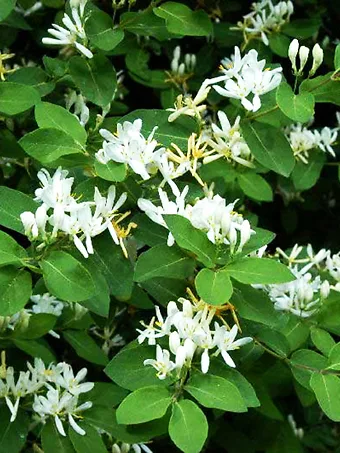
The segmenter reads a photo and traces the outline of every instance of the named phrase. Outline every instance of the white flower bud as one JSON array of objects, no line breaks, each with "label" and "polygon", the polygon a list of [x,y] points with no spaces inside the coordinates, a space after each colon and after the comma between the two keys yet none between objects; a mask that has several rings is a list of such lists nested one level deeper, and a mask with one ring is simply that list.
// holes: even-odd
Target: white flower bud
[{"label": "white flower bud", "polygon": [[330,292],[330,285],[328,281],[329,280],[324,280],[320,287],[320,294],[323,299],[326,299],[328,296]]},{"label": "white flower bud", "polygon": [[181,76],[185,74],[185,64],[183,63],[181,63],[178,68],[178,74]]},{"label": "white flower bud", "polygon": [[312,68],[310,71],[310,76],[313,76],[318,68],[319,68],[323,61],[324,52],[323,51],[319,44],[315,44],[312,50],[313,59],[313,63]]},{"label": "white flower bud", "polygon": [[173,59],[171,63],[171,70],[173,73],[177,73],[178,69],[178,61],[177,59]]},{"label": "white flower bud", "polygon": [[292,2],[292,1],[289,0],[287,3],[287,7],[289,16],[294,12],[294,6]]},{"label": "white flower bud", "polygon": [[310,50],[305,46],[301,46],[299,50],[300,66],[299,70],[299,74],[302,74],[304,68],[307,62]]},{"label": "white flower bud", "polygon": [[181,53],[181,49],[180,46],[176,46],[173,53],[173,59],[178,61],[180,58]]},{"label": "white flower bud", "polygon": [[296,62],[296,58],[299,48],[299,41],[296,39],[294,39],[290,44],[288,51],[288,56],[292,64],[293,72],[295,75],[297,71]]}]

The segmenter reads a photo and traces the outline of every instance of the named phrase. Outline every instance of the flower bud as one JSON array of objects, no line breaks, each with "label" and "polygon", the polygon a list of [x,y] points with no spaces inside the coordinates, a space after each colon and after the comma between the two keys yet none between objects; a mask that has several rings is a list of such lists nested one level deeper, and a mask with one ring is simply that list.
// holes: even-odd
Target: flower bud
[{"label": "flower bud", "polygon": [[180,58],[181,53],[181,49],[180,46],[176,46],[173,52],[173,59],[178,61]]},{"label": "flower bud", "polygon": [[291,0],[290,0],[287,2],[287,6],[289,17],[294,11],[294,6]]},{"label": "flower bud", "polygon": [[305,46],[301,46],[299,50],[300,66],[299,70],[299,74],[302,74],[304,68],[307,62],[310,50]]},{"label": "flower bud", "polygon": [[290,44],[288,51],[288,56],[292,64],[293,72],[295,75],[297,72],[296,62],[296,58],[299,48],[299,41],[296,39],[294,39]]},{"label": "flower bud", "polygon": [[181,63],[178,68],[178,75],[180,75],[181,76],[185,74],[185,64],[183,63]]},{"label": "flower bud", "polygon": [[318,68],[319,68],[323,61],[324,52],[323,51],[319,44],[315,44],[312,50],[313,60],[313,64],[309,74],[311,76],[313,76]]},{"label": "flower bud", "polygon": [[330,285],[328,281],[329,280],[324,280],[320,287],[320,294],[323,299],[326,299],[328,296],[330,292]]}]

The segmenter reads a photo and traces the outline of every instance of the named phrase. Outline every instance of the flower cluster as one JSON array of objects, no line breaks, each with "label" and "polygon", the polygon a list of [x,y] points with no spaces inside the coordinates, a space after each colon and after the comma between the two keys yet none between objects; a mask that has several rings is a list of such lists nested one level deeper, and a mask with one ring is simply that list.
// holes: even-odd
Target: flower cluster
[{"label": "flower cluster", "polygon": [[[215,321],[212,329],[211,324],[217,312],[217,307],[207,305],[204,301],[193,298],[193,302],[181,297],[177,302],[183,306],[180,310],[174,301],[168,302],[167,311],[167,316],[164,320],[159,307],[155,308],[157,321],[154,316],[148,326],[144,324],[145,330],[137,329],[139,333],[138,342],[142,343],[147,339],[149,345],[156,345],[156,359],[145,359],[144,366],[152,365],[157,371],[158,379],[164,379],[174,371],[178,377],[183,369],[189,370],[194,356],[200,356],[201,370],[204,374],[208,372],[210,363],[210,354],[217,356],[221,354],[226,364],[231,367],[236,367],[235,363],[228,353],[252,341],[251,337],[247,337],[235,340],[238,330],[236,323],[230,330],[221,316],[218,317],[223,321],[223,326]],[[168,349],[163,349],[156,341],[165,336],[169,338]],[[173,360],[170,359],[173,353]]]},{"label": "flower cluster", "polygon": [[[11,316],[0,317],[0,332],[5,332],[7,329],[11,331],[25,331],[29,325],[31,316],[37,314],[50,314],[57,317],[61,316],[64,309],[67,305],[71,306],[76,319],[80,319],[87,311],[86,308],[77,303],[67,303],[59,300],[55,297],[48,293],[41,294],[37,294],[30,297],[32,304],[30,308],[24,308],[18,312]],[[59,334],[50,329],[49,334],[56,338],[60,338]]]},{"label": "flower cluster", "polygon": [[309,155],[310,151],[318,149],[335,157],[335,153],[332,147],[336,143],[339,127],[331,128],[327,127],[323,127],[320,131],[316,129],[312,130],[307,127],[299,123],[285,127],[285,131],[284,131],[294,153],[295,158],[306,164],[308,164]]},{"label": "flower cluster", "polygon": [[[309,57],[310,49],[305,46],[300,46],[298,39],[294,39],[290,44],[288,51],[288,55],[290,60],[292,64],[293,74],[296,76],[302,76],[304,69]],[[323,51],[319,44],[315,44],[312,50],[313,61],[312,66],[309,72],[309,77],[312,77],[323,62]],[[297,70],[296,58],[299,53],[300,66]]]},{"label": "flower cluster", "polygon": [[76,419],[80,417],[79,413],[93,406],[90,400],[78,406],[78,400],[80,394],[89,392],[95,385],[91,382],[82,382],[85,378],[87,373],[87,369],[83,368],[75,375],[71,366],[65,362],[61,362],[55,365],[52,362],[47,368],[42,360],[37,358],[34,361],[34,365],[27,363],[28,370],[25,372],[21,371],[16,382],[15,378],[15,372],[13,367],[6,367],[4,353],[2,353],[2,364],[0,368],[0,397],[5,398],[6,403],[11,413],[11,422],[15,421],[18,411],[21,398],[31,398],[32,408],[39,422],[45,423],[49,417],[53,417],[58,431],[62,436],[66,436],[63,423],[66,419],[71,426],[79,435],[86,435],[85,431],[78,425]]},{"label": "flower cluster", "polygon": [[[249,221],[244,219],[240,214],[234,211],[234,207],[237,201],[227,204],[225,199],[218,195],[213,195],[212,190],[208,191],[205,197],[196,201],[193,205],[185,202],[185,198],[190,187],[186,186],[180,194],[178,187],[174,193],[175,197],[175,201],[169,200],[167,193],[160,188],[158,190],[161,206],[156,206],[149,200],[141,198],[138,201],[139,208],[144,211],[151,220],[160,225],[167,228],[163,215],[170,214],[178,214],[188,219],[194,227],[206,233],[209,240],[215,244],[225,244],[229,245],[231,254],[241,252],[244,246],[255,232],[251,228]],[[168,246],[174,245],[174,239],[171,233],[169,233],[168,240]]]},{"label": "flower cluster", "polygon": [[[231,59],[227,58],[222,60],[221,69],[223,75],[210,79],[205,79],[204,86],[214,84],[213,88],[222,96],[229,98],[239,99],[246,110],[255,112],[261,108],[261,96],[275,89],[280,84],[282,77],[282,67],[278,67],[274,69],[266,68],[266,60],[262,60],[258,61],[258,53],[255,49],[251,49],[247,54],[242,57],[239,48],[235,46],[235,52]],[[219,82],[224,82],[224,87],[215,84]],[[249,96],[253,96],[250,101]]]},{"label": "flower cluster", "polygon": [[132,451],[135,453],[141,453],[143,452],[148,453],[152,453],[151,449],[146,445],[144,443],[134,444],[130,444],[122,442],[121,444],[115,443],[112,447],[112,453],[128,453]]},{"label": "flower cluster", "polygon": [[211,125],[211,130],[205,131],[208,135],[206,141],[212,150],[211,154],[203,159],[204,164],[211,162],[224,156],[229,161],[233,161],[241,165],[251,168],[254,166],[252,162],[253,157],[249,148],[242,135],[240,128],[240,116],[238,116],[232,126],[227,116],[223,111],[219,111],[217,115],[220,123],[220,127],[213,123]]},{"label": "flower cluster", "polygon": [[57,24],[52,24],[52,28],[48,29],[49,34],[54,38],[46,37],[42,39],[43,44],[52,45],[73,46],[86,57],[91,59],[93,57],[93,53],[87,48],[87,37],[84,28],[85,17],[84,17],[85,7],[87,0],[71,0],[70,2],[72,19],[68,14],[65,13],[62,19],[64,27]]},{"label": "flower cluster", "polygon": [[186,74],[190,74],[194,71],[196,64],[196,54],[185,54],[183,63],[181,60],[181,50],[180,46],[176,46],[173,52],[173,58],[171,62],[171,72],[173,76],[181,78]]},{"label": "flower cluster", "polygon": [[38,171],[38,177],[43,186],[35,191],[35,200],[41,203],[35,213],[27,211],[22,213],[20,217],[25,229],[25,234],[33,241],[41,240],[38,250],[57,240],[60,234],[69,236],[77,248],[85,258],[94,253],[91,238],[96,236],[108,229],[115,243],[120,244],[124,252],[124,246],[119,235],[120,230],[117,224],[122,216],[118,215],[118,210],[124,203],[127,197],[125,192],[116,200],[116,189],[113,185],[109,188],[107,197],[102,196],[96,187],[94,194],[94,200],[87,202],[78,202],[71,194],[74,178],[68,177],[68,171],[63,170],[59,167],[52,177],[46,169]]},{"label": "flower cluster", "polygon": [[90,114],[89,109],[86,104],[86,100],[82,94],[77,94],[76,90],[71,90],[65,97],[65,102],[67,110],[73,109],[73,114],[78,120],[80,124],[84,127],[87,123],[89,119]]},{"label": "flower cluster", "polygon": [[128,165],[135,173],[139,175],[145,180],[149,179],[151,175],[157,172],[156,162],[165,150],[164,148],[156,149],[158,143],[153,137],[157,127],[155,127],[147,139],[143,135],[141,131],[142,127],[142,119],[136,119],[133,123],[126,121],[122,124],[118,123],[117,128],[117,132],[115,135],[105,129],[101,129],[99,132],[104,139],[103,146],[96,154],[97,159],[100,163],[107,164],[110,160]]},{"label": "flower cluster", "polygon": [[330,282],[326,279],[322,280],[320,276],[316,272],[312,273],[312,269],[318,271],[324,264],[325,260],[328,260],[330,252],[325,249],[321,249],[318,253],[315,254],[310,244],[306,248],[306,256],[300,257],[304,248],[296,244],[288,256],[284,251],[279,248],[277,250],[278,254],[286,260],[289,268],[296,278],[294,281],[282,284],[263,285],[256,285],[256,287],[261,288],[266,292],[274,303],[274,307],[278,310],[283,311],[288,311],[297,316],[304,318],[309,317],[316,313],[323,299],[328,297],[330,290]]},{"label": "flower cluster", "polygon": [[243,22],[238,22],[236,29],[242,30],[245,46],[251,39],[261,39],[263,43],[267,46],[269,45],[268,35],[274,32],[278,32],[283,25],[289,22],[290,18],[294,11],[294,7],[292,1],[281,1],[274,5],[272,0],[262,0],[252,4],[252,11],[243,17]]}]

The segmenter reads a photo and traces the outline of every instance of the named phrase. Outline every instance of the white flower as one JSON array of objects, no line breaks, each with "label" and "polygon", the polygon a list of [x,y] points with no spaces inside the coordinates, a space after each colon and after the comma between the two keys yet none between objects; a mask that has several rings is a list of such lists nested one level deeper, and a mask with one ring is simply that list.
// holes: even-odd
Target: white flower
[{"label": "white flower", "polygon": [[175,104],[175,108],[170,108],[166,110],[174,113],[169,114],[168,121],[171,122],[175,121],[179,116],[183,115],[187,115],[192,117],[196,117],[200,120],[202,119],[201,115],[206,109],[206,105],[202,103],[207,97],[211,88],[207,86],[205,81],[201,86],[195,97],[193,99],[192,95],[188,94],[183,97],[183,95],[179,95],[176,100]]},{"label": "white flower", "polygon": [[338,254],[329,255],[326,260],[326,268],[332,277],[338,282],[340,282],[340,252],[336,253]]},{"label": "white flower", "polygon": [[87,123],[89,119],[89,113],[90,115],[89,109],[86,104],[86,100],[82,94],[78,94],[73,89],[69,94],[65,96],[66,107],[69,111],[73,106],[73,115],[79,120],[80,124],[84,127]]},{"label": "white flower", "polygon": [[36,188],[34,200],[45,204],[47,208],[54,208],[58,205],[62,206],[66,209],[67,207],[75,205],[76,202],[71,195],[71,191],[74,180],[73,177],[67,179],[68,171],[58,167],[53,176],[51,177],[48,171],[43,168],[38,172],[37,176],[41,183],[42,187],[37,189]]},{"label": "white flower", "polygon": [[30,309],[32,313],[36,314],[41,313],[53,314],[55,316],[61,316],[65,303],[59,300],[55,297],[47,293],[42,294],[44,295],[34,295],[30,298],[33,303],[32,308]]},{"label": "white flower", "polygon": [[240,116],[237,117],[233,125],[231,125],[227,116],[224,111],[218,111],[217,114],[221,127],[219,127],[213,123],[211,124],[212,136],[207,138],[207,143],[211,146],[215,153],[208,156],[203,159],[203,163],[205,164],[224,156],[229,161],[231,160],[250,168],[254,166],[251,161],[252,157],[250,150],[243,137],[239,126],[240,120]]},{"label": "white flower", "polygon": [[[258,61],[258,52],[252,48],[241,60],[239,48],[235,47],[235,54],[230,61],[222,60],[222,64],[227,64],[227,69],[221,69],[224,75],[209,79],[204,82],[205,86],[220,82],[224,82],[223,88],[218,85],[213,85],[213,88],[222,96],[241,100],[243,107],[247,110],[256,112],[261,106],[260,96],[273,90],[280,84],[282,77],[282,67],[271,69],[265,68],[266,62],[265,60]],[[249,98],[250,95],[254,95],[251,101]]]},{"label": "white flower", "polygon": [[91,382],[87,382],[81,383],[86,376],[87,372],[87,368],[82,368],[75,376],[72,367],[68,364],[64,362],[58,364],[57,368],[62,371],[56,377],[55,383],[65,389],[73,395],[78,395],[82,393],[85,393],[93,389],[95,383]]},{"label": "white flower", "polygon": [[157,169],[156,161],[158,156],[164,152],[165,148],[155,149],[159,143],[153,138],[157,125],[146,140],[141,132],[142,124],[142,119],[136,119],[133,123],[126,121],[122,124],[118,123],[117,128],[117,134],[113,135],[109,130],[102,129],[99,131],[104,140],[102,148],[96,153],[96,157],[99,162],[105,164],[112,160],[119,163],[127,164],[135,173],[139,175],[145,180],[149,179],[151,174],[155,173]]},{"label": "white flower", "polygon": [[313,60],[313,64],[309,75],[312,76],[313,76],[322,63],[323,61],[324,54],[323,50],[317,42],[312,49]]},{"label": "white flower", "polygon": [[152,359],[147,359],[143,362],[145,366],[150,365],[154,367],[157,371],[157,377],[162,380],[166,378],[176,366],[170,359],[170,353],[167,349],[162,349],[158,344],[156,347],[156,360]]},{"label": "white flower", "polygon": [[304,68],[307,62],[309,55],[310,49],[305,46],[301,46],[299,50],[300,66],[299,70],[299,74],[302,74]]},{"label": "white flower", "polygon": [[335,153],[332,147],[335,143],[337,139],[338,132],[337,129],[332,129],[328,127],[323,127],[319,133],[316,129],[314,132],[314,134],[317,146],[323,151],[326,152],[328,151],[333,157],[335,157]]},{"label": "white flower", "polygon": [[[56,24],[52,24],[52,28],[48,29],[49,34],[53,35],[53,39],[48,37],[42,39],[43,44],[54,45],[72,45],[76,47],[78,51],[79,51],[88,58],[92,58],[93,56],[92,52],[86,47],[87,39],[82,21],[82,17],[84,13],[84,9],[83,4],[86,2],[77,2],[77,6],[71,8],[72,18],[65,13],[62,21],[65,27],[62,27]],[[79,39],[82,43],[78,42]]]},{"label": "white flower", "polygon": [[76,432],[81,435],[85,435],[87,433],[76,423],[75,419],[81,411],[88,409],[93,406],[91,402],[84,403],[77,407],[78,401],[78,397],[74,396],[67,392],[60,393],[60,391],[51,387],[48,391],[46,397],[41,395],[35,395],[34,398],[33,409],[41,418],[43,420],[48,416],[53,416],[58,431],[62,436],[66,436],[62,420],[67,417],[69,423]]},{"label": "white flower", "polygon": [[215,329],[214,342],[222,356],[226,364],[231,367],[236,367],[235,363],[227,351],[238,349],[242,346],[252,341],[252,337],[246,337],[239,339],[235,341],[238,332],[238,328],[236,323],[229,332],[225,326],[220,326],[215,321]]},{"label": "white flower", "polygon": [[[149,218],[156,223],[166,228],[168,228],[164,219],[163,220],[163,215],[170,214],[178,214],[186,217],[185,204],[185,198],[188,192],[189,188],[187,185],[183,190],[181,194],[176,185],[176,196],[175,201],[170,201],[166,192],[160,188],[158,190],[159,197],[161,202],[161,206],[154,205],[151,201],[146,199],[140,198],[137,203],[139,208],[146,213]],[[170,246],[174,244],[174,239],[171,233],[169,233],[168,240],[168,245]]]},{"label": "white flower", "polygon": [[293,73],[295,74],[297,73],[296,58],[298,53],[299,47],[299,42],[297,39],[293,39],[290,44],[289,47],[288,52],[288,56],[292,64]]}]

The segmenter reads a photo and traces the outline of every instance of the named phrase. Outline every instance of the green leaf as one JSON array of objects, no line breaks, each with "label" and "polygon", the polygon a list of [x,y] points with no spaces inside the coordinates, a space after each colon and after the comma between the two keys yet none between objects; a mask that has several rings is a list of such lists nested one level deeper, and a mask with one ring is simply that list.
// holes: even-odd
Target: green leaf
[{"label": "green leaf", "polygon": [[90,40],[91,44],[100,49],[105,51],[109,51],[115,48],[124,38],[124,33],[121,29],[117,28],[113,28],[114,24],[110,16],[102,11],[98,10],[93,10],[90,15],[87,19],[85,23],[85,30],[86,34]]},{"label": "green leaf", "polygon": [[276,97],[277,103],[282,112],[288,117],[293,120],[299,122],[304,123],[310,120],[310,119],[314,114],[314,108],[315,102],[313,94],[308,92],[304,92],[296,95],[288,83],[283,82],[279,86],[276,93]]},{"label": "green leaf", "polygon": [[271,186],[267,182],[262,176],[250,171],[248,172],[239,173],[237,176],[238,181],[241,188],[244,193],[251,198],[261,201],[273,201],[273,194]]},{"label": "green leaf", "polygon": [[212,34],[212,24],[207,14],[203,10],[193,11],[186,5],[171,1],[165,3],[158,7],[153,9],[154,13],[159,17],[165,19],[168,31],[175,34],[185,36],[208,36]]},{"label": "green leaf", "polygon": [[271,326],[278,324],[278,314],[272,302],[264,292],[256,289],[248,285],[244,285],[239,283],[234,283],[234,292],[230,302],[236,307],[238,313],[241,318]]},{"label": "green leaf", "polygon": [[21,266],[23,261],[27,256],[25,249],[20,246],[11,236],[4,232],[0,231],[0,266],[9,265],[9,264]]},{"label": "green leaf", "polygon": [[24,149],[26,153],[43,164],[47,164],[52,162],[65,155],[82,153],[82,147],[69,135],[62,130],[54,128],[42,128],[44,129],[39,129],[25,135],[19,142],[20,146]]},{"label": "green leaf", "polygon": [[275,238],[275,234],[271,231],[260,228],[253,228],[253,230],[257,233],[252,235],[250,239],[245,245],[240,253],[240,255],[247,255],[252,252],[257,250],[263,246],[266,245],[271,242]]},{"label": "green leaf", "polygon": [[113,241],[110,234],[103,233],[93,241],[95,253],[87,259],[96,266],[105,277],[110,288],[110,291],[117,299],[125,301],[130,299],[131,297],[133,286],[133,267],[130,261],[123,256],[120,248]]},{"label": "green leaf", "polygon": [[61,436],[57,430],[55,423],[50,419],[44,426],[41,435],[42,446],[45,453],[74,453],[75,451],[69,438]]},{"label": "green leaf", "polygon": [[81,423],[81,427],[85,430],[86,434],[83,436],[77,433],[73,430],[71,426],[69,428],[68,434],[73,445],[73,446],[77,453],[107,453],[107,449],[102,439],[100,434],[95,428],[90,425],[86,423]]},{"label": "green leaf", "polygon": [[81,146],[85,145],[87,139],[87,135],[85,129],[81,125],[76,117],[67,110],[61,106],[46,102],[41,102],[35,106],[35,119],[40,129],[41,128],[52,128],[61,130],[70,136]]},{"label": "green leaf", "polygon": [[332,79],[333,71],[325,75],[316,77],[312,79],[307,79],[302,82],[299,89],[300,93],[305,92],[309,92],[313,94],[316,102],[323,103],[332,103],[339,106],[340,104],[340,84],[338,79]]},{"label": "green leaf", "polygon": [[25,211],[31,211],[35,212],[37,208],[37,204],[32,198],[25,194],[16,190],[4,186],[0,186],[0,223],[1,225],[21,233],[24,233],[24,229],[22,223],[20,219],[20,214]]},{"label": "green leaf", "polygon": [[16,0],[2,0],[1,4],[0,13],[0,22],[4,21],[7,18],[14,8],[16,3]]},{"label": "green leaf", "polygon": [[251,284],[276,284],[289,282],[295,280],[296,277],[292,274],[288,267],[275,260],[267,258],[247,257],[231,263],[225,267],[225,270],[234,278],[242,283]]},{"label": "green leaf", "polygon": [[242,124],[242,130],[245,140],[254,156],[256,160],[264,166],[284,176],[289,176],[294,167],[295,161],[292,150],[289,143],[283,133],[276,128],[267,124],[255,123],[248,122]]},{"label": "green leaf", "polygon": [[320,176],[323,167],[326,160],[325,154],[321,152],[312,152],[308,159],[308,164],[306,164],[301,161],[297,161],[291,176],[295,187],[299,191],[308,190],[316,184]]},{"label": "green leaf", "polygon": [[26,412],[19,410],[16,418],[14,422],[10,422],[10,412],[4,404],[0,406],[0,416],[1,420],[0,429],[0,451],[4,453],[17,453],[21,452],[26,442],[27,435],[29,430],[30,420]]},{"label": "green leaf", "polygon": [[316,316],[317,321],[319,327],[323,328],[328,331],[337,335],[340,335],[340,327],[339,323],[340,309],[340,305],[337,300],[335,303],[324,304],[319,311]]},{"label": "green leaf", "polygon": [[23,84],[7,82],[0,84],[0,113],[11,116],[11,115],[15,115],[23,112],[34,106],[36,104],[40,102],[40,98],[39,94],[37,90],[29,86]]},{"label": "green leaf", "polygon": [[168,232],[164,227],[153,222],[144,214],[138,214],[133,217],[132,221],[137,224],[137,228],[134,231],[134,237],[139,241],[151,247],[162,244],[164,244],[167,242]]},{"label": "green leaf", "polygon": [[96,160],[94,165],[97,176],[103,179],[108,181],[119,182],[123,181],[126,177],[127,171],[125,164],[120,164],[114,161],[110,161],[106,164],[101,163]]},{"label": "green leaf", "polygon": [[309,350],[305,349],[301,349],[293,353],[290,362],[291,370],[295,379],[297,380],[300,385],[309,390],[311,389],[309,383],[312,374],[315,369],[320,370],[324,370],[327,366],[327,359],[321,355],[316,352]]},{"label": "green leaf", "polygon": [[257,397],[254,388],[242,374],[236,370],[229,367],[223,362],[220,360],[213,358],[210,363],[209,369],[209,373],[215,376],[219,376],[225,380],[230,382],[236,386],[244,401],[247,407],[260,407],[260,402]]},{"label": "green leaf", "polygon": [[207,303],[213,305],[220,305],[224,304],[228,302],[231,296],[233,291],[233,287],[229,276],[226,272],[222,270],[218,271],[213,271],[209,269],[202,269],[197,275],[195,279],[195,286],[199,296]]},{"label": "green leaf", "polygon": [[85,331],[77,330],[68,330],[63,332],[63,336],[66,341],[74,348],[78,356],[92,363],[104,366],[108,363],[107,357],[101,348],[97,344]]},{"label": "green leaf", "polygon": [[150,10],[146,10],[142,11],[134,12],[129,12],[123,13],[120,17],[120,26],[121,28],[137,35],[138,36],[150,36],[154,37],[159,40],[163,40],[168,39],[171,35],[165,26],[165,21],[159,17],[158,17]]},{"label": "green leaf", "polygon": [[42,260],[40,264],[43,271],[43,275],[46,286],[50,293],[63,300],[68,301],[77,302],[88,299],[95,294],[95,286],[91,274],[77,259],[65,252],[61,251],[52,251],[46,258]]},{"label": "green leaf", "polygon": [[167,306],[168,302],[172,300],[176,300],[183,295],[187,286],[187,281],[183,280],[179,280],[166,278],[154,278],[143,282],[142,281],[141,285],[156,301],[165,306]]},{"label": "green leaf", "polygon": [[334,57],[334,67],[336,71],[340,69],[340,45],[339,43],[336,47]]},{"label": "green leaf", "polygon": [[278,330],[284,335],[288,342],[290,347],[290,351],[293,351],[299,348],[306,343],[307,339],[308,339],[310,330],[308,324],[302,319],[290,313],[285,313],[288,318],[288,322],[283,322],[282,327]]},{"label": "green leaf", "polygon": [[281,57],[286,58],[288,54],[288,50],[291,40],[286,36],[279,32],[277,33],[274,32],[269,35],[269,46],[272,51]]},{"label": "green leaf", "polygon": [[[95,382],[94,388],[91,391],[87,392],[85,398],[88,400],[93,401],[95,406],[103,406],[107,407],[111,409],[119,404],[127,395],[128,391],[112,383],[102,382]],[[87,415],[90,412],[86,412],[86,419],[88,419]]]},{"label": "green leaf", "polygon": [[181,400],[173,405],[172,413],[169,425],[169,434],[171,439],[179,449],[185,453],[197,453],[201,452],[208,435],[208,425],[206,417],[202,411],[193,401],[187,400]]},{"label": "green leaf", "polygon": [[150,346],[142,345],[138,345],[138,343],[133,343],[124,348],[117,354],[112,359],[105,369],[105,372],[115,383],[124,388],[132,391],[144,387],[155,385],[163,386],[167,384],[169,380],[162,381],[157,378],[155,369],[151,367],[143,365],[144,360],[152,358],[155,356],[155,348]]},{"label": "green leaf", "polygon": [[49,80],[49,76],[44,70],[39,67],[23,67],[18,69],[7,77],[7,81],[26,85],[36,89],[41,97],[45,96],[53,91],[55,87],[55,83]]},{"label": "green leaf", "polygon": [[41,337],[48,333],[51,330],[53,330],[57,320],[56,316],[52,314],[42,313],[37,313],[31,315],[29,319],[27,328],[23,330],[19,329],[18,331],[14,330],[10,338],[29,339],[36,339]]},{"label": "green leaf", "polygon": [[247,407],[237,387],[231,382],[221,377],[210,374],[194,373],[184,388],[188,392],[202,405],[209,408],[214,408],[232,412],[247,412]]},{"label": "green leaf", "polygon": [[11,266],[7,266],[0,269],[0,316],[9,316],[14,314],[21,310],[25,306],[31,295],[32,291],[31,274],[25,271]]},{"label": "green leaf", "polygon": [[56,358],[48,344],[42,337],[38,340],[28,340],[14,339],[13,342],[15,346],[29,355],[33,358],[38,357],[42,359],[46,366],[52,362],[56,362]]},{"label": "green leaf", "polygon": [[311,37],[316,33],[317,33],[320,27],[321,22],[319,17],[312,17],[307,19],[299,19],[293,20],[286,24],[280,29],[283,33],[289,36],[300,39],[305,39]]},{"label": "green leaf", "polygon": [[173,235],[177,244],[181,247],[194,253],[199,261],[209,268],[214,267],[214,263],[216,259],[216,249],[215,245],[211,243],[204,232],[193,227],[189,220],[179,215],[164,215],[164,219],[170,231]]},{"label": "green leaf", "polygon": [[141,130],[145,137],[148,137],[156,126],[158,126],[154,134],[154,138],[158,141],[160,145],[167,147],[171,146],[171,143],[174,143],[185,151],[187,148],[187,143],[188,139],[193,132],[197,133],[197,124],[195,120],[189,117],[184,115],[174,122],[168,122],[169,112],[163,110],[151,109],[153,110],[140,109],[134,111],[123,117],[118,121],[122,124],[125,121],[133,122],[134,120],[139,118],[142,119],[142,130]]},{"label": "green leaf", "polygon": [[195,267],[195,261],[187,256],[178,248],[174,246],[169,248],[167,245],[159,245],[154,247],[153,247],[140,255],[137,261],[135,269],[134,278],[135,282],[142,282],[157,277],[162,277],[184,279],[192,275]]},{"label": "green leaf", "polygon": [[110,292],[108,284],[104,276],[100,273],[98,273],[96,269],[89,266],[88,269],[90,271],[93,278],[96,290],[95,294],[90,298],[81,302],[81,304],[97,315],[104,317],[108,317],[109,313],[110,305]]},{"label": "green leaf", "polygon": [[316,372],[311,375],[310,385],[315,394],[315,395],[320,406],[324,413],[332,420],[338,422],[340,421],[340,381],[339,377],[333,375],[327,374],[323,374]]},{"label": "green leaf", "polygon": [[320,328],[315,327],[311,327],[310,333],[311,339],[313,343],[320,352],[326,356],[329,356],[329,354],[332,349],[336,344],[334,340],[330,334],[326,331]]},{"label": "green leaf", "polygon": [[117,84],[116,73],[110,61],[104,55],[97,54],[92,59],[87,60],[79,56],[75,56],[70,59],[69,66],[70,74],[75,84],[88,100],[101,107],[106,107],[113,99]]},{"label": "green leaf", "polygon": [[256,340],[262,343],[277,354],[282,358],[286,358],[290,352],[290,348],[289,344],[287,340],[283,334],[277,330],[272,329],[274,328],[264,327],[266,328],[260,328],[259,332],[256,335]]},{"label": "green leaf", "polygon": [[334,345],[329,352],[329,357],[327,369],[335,370],[339,371],[340,369],[340,343],[336,343],[338,344],[334,344]]},{"label": "green leaf", "polygon": [[172,397],[167,389],[157,386],[150,386],[148,387],[144,387],[136,390],[124,399],[118,408],[116,414],[118,423],[123,424],[137,424],[146,422],[160,418],[165,415],[167,409],[171,403]]}]

